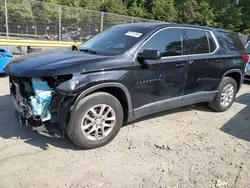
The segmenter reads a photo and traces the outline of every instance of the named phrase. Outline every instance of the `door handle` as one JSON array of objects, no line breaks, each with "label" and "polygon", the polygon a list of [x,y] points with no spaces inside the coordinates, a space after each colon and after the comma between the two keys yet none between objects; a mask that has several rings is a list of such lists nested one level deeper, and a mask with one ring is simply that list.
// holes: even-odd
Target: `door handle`
[{"label": "door handle", "polygon": [[179,63],[174,66],[177,68],[184,67],[186,64],[187,63]]},{"label": "door handle", "polygon": [[224,61],[222,59],[218,59],[217,61],[216,59],[216,63],[222,63]]}]

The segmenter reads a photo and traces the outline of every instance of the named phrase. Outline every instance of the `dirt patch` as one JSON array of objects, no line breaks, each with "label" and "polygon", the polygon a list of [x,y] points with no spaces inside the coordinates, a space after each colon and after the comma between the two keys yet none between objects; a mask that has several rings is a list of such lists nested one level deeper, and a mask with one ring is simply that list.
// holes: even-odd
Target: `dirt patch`
[{"label": "dirt patch", "polygon": [[183,107],[148,117],[122,128],[115,140],[105,147],[93,150],[85,151],[80,150],[67,138],[63,140],[47,138],[39,135],[28,128],[21,128],[15,118],[8,91],[8,78],[2,77],[0,81],[0,178],[0,187],[27,188],[35,187],[68,188],[100,187],[105,188],[132,187],[183,188],[210,188],[214,187],[245,188],[250,187],[250,85],[244,85],[239,94],[236,101],[230,110],[224,113],[215,113],[202,104]]}]

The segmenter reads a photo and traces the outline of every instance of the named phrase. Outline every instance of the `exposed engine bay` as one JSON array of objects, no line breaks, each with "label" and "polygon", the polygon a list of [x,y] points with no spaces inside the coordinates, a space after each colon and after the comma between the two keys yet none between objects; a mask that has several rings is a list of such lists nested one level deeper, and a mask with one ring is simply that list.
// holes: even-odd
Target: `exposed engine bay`
[{"label": "exposed engine bay", "polygon": [[50,105],[52,97],[52,92],[53,92],[52,88],[49,87],[47,81],[43,80],[40,78],[33,78],[31,79],[32,83],[32,87],[34,91],[35,95],[31,96],[30,97],[29,103],[31,106],[32,111],[34,116],[39,116],[42,122],[43,122],[47,121],[51,119],[51,115],[48,109],[49,104]]},{"label": "exposed engine bay", "polygon": [[[14,104],[16,110],[16,114],[22,126],[32,126],[33,130],[37,130],[41,134],[52,137],[52,134],[49,133],[48,128],[52,128],[58,127],[58,120],[59,122],[58,114],[59,108],[65,96],[58,92],[54,89],[61,83],[72,78],[69,74],[65,76],[52,77],[34,78],[29,78],[10,76],[10,88],[12,100]],[[55,137],[60,137],[59,135]]]}]

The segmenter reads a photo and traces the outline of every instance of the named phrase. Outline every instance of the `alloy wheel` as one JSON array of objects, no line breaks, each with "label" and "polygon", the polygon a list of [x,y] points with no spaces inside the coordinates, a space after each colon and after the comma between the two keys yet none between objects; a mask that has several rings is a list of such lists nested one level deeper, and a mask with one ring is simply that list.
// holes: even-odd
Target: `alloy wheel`
[{"label": "alloy wheel", "polygon": [[225,86],[223,90],[221,95],[221,99],[220,102],[222,106],[227,107],[232,101],[234,97],[234,88],[232,84],[229,84]]},{"label": "alloy wheel", "polygon": [[104,138],[111,133],[116,123],[116,115],[114,109],[108,105],[104,104],[99,104],[90,108],[85,114],[82,119],[81,129],[83,134],[87,139],[92,140],[100,140]]}]

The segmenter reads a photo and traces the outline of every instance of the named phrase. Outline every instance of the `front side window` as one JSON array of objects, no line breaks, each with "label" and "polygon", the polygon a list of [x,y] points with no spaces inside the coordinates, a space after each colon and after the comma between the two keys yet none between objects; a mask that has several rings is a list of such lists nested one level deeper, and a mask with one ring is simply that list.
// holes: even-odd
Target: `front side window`
[{"label": "front side window", "polygon": [[185,46],[185,51],[187,55],[195,54],[199,54],[210,53],[208,39],[206,32],[206,31],[191,29],[186,29],[185,31],[186,35]]},{"label": "front side window", "polygon": [[170,29],[165,29],[156,33],[155,35],[146,42],[140,50],[139,53],[140,53],[145,49],[152,49],[160,51],[162,57],[177,56],[182,55],[182,34],[181,29],[177,29],[173,28],[174,29],[168,28]]}]

